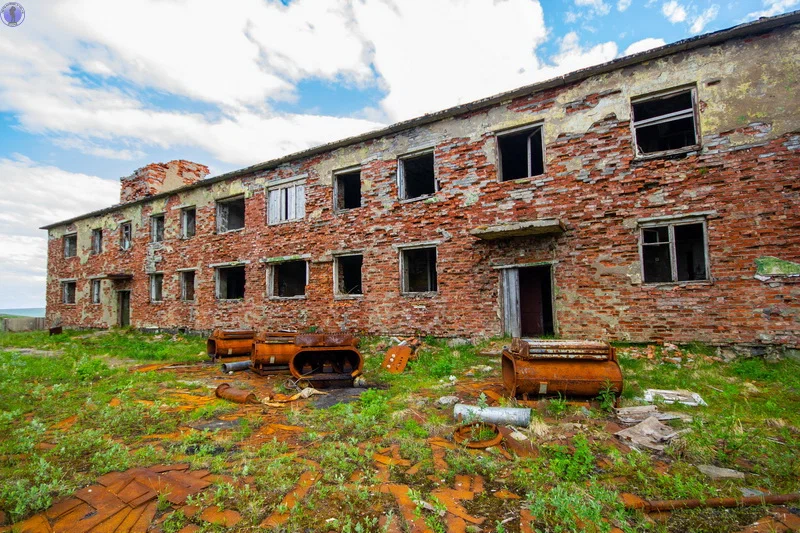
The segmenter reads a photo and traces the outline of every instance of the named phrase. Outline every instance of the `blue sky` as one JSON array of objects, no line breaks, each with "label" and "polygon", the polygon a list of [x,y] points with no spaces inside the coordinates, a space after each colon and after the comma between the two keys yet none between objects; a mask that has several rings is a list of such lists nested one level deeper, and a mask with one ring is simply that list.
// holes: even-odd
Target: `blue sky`
[{"label": "blue sky", "polygon": [[215,0],[22,0],[27,19],[18,28],[0,27],[0,174],[4,191],[0,196],[0,245],[6,252],[0,260],[0,308],[43,306],[46,238],[38,226],[117,202],[119,178],[151,162],[185,158],[209,165],[213,175],[531,83],[656,46],[800,8],[800,0],[365,0],[240,0],[221,17]]}]

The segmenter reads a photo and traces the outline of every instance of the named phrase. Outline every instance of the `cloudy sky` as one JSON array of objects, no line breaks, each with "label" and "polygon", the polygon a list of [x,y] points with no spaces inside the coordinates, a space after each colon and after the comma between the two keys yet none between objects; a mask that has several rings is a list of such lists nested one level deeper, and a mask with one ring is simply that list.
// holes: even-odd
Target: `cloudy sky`
[{"label": "cloudy sky", "polygon": [[43,307],[47,241],[39,226],[117,202],[119,178],[150,162],[184,158],[210,165],[213,175],[548,78],[677,40],[800,8],[800,0],[240,0],[234,3],[207,0],[21,0],[27,18],[17,28],[0,27],[0,308]]}]

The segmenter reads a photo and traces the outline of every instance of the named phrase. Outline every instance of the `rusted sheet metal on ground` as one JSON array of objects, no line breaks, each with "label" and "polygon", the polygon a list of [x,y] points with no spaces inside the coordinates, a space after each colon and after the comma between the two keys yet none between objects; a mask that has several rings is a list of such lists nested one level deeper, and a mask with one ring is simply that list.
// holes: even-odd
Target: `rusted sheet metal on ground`
[{"label": "rusted sheet metal on ground", "polygon": [[217,397],[238,403],[259,403],[257,398],[254,393],[240,389],[234,388],[228,383],[221,383],[215,391]]},{"label": "rusted sheet metal on ground", "polygon": [[296,334],[266,333],[258,336],[255,341],[251,358],[253,370],[261,375],[288,370],[294,378],[305,385],[322,388],[340,386],[351,386],[355,377],[361,374],[363,367],[363,358],[357,348],[359,340],[351,334],[343,333]]},{"label": "rusted sheet metal on ground", "polygon": [[628,494],[622,494],[623,503],[627,509],[641,509],[648,512],[658,512],[685,509],[718,507],[725,508],[732,508],[749,506],[772,505],[778,505],[800,501],[800,493],[756,496],[734,498],[709,498],[702,500],[696,499],[674,500],[644,500],[634,495]]},{"label": "rusted sheet metal on ground", "polygon": [[216,329],[212,334],[207,341],[207,353],[210,358],[214,359],[222,357],[241,356],[249,356],[252,350],[253,340],[255,336],[255,331],[243,329],[238,330],[228,329]]},{"label": "rusted sheet metal on ground", "polygon": [[510,347],[504,347],[502,354],[502,373],[504,385],[512,396],[529,395],[555,395],[595,397],[608,386],[618,395],[623,391],[623,379],[614,348],[607,343],[592,341],[528,340],[514,338]]},{"label": "rusted sheet metal on ground", "polygon": [[381,366],[391,373],[395,374],[402,373],[406,366],[409,360],[414,354],[421,344],[419,340],[415,338],[409,338],[402,341],[397,345],[389,348],[386,353],[385,358]]},{"label": "rusted sheet metal on ground", "polygon": [[[472,449],[482,449],[498,445],[502,441],[503,437],[495,424],[480,422],[465,424],[455,429],[453,437],[456,442]],[[475,440],[476,436],[484,431],[493,435],[489,438],[479,440]]]}]

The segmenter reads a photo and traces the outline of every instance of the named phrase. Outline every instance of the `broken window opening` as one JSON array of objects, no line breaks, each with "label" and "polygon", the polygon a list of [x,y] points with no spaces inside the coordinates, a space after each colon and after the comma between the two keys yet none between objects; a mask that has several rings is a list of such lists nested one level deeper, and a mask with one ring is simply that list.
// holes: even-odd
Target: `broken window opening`
[{"label": "broken window opening", "polygon": [[655,283],[691,281],[704,281],[709,279],[706,258],[706,231],[704,222],[694,223],[670,224],[658,226],[643,227],[641,231],[642,247],[643,277],[645,283]]},{"label": "broken window opening", "polygon": [[195,297],[195,271],[183,271],[181,274],[181,297],[183,301],[194,301]]},{"label": "broken window opening", "polygon": [[163,273],[156,273],[150,275],[150,302],[159,302],[163,300]]},{"label": "broken window opening", "polygon": [[273,266],[272,271],[273,278],[272,282],[273,296],[285,298],[305,296],[307,280],[307,265],[306,261],[287,261]]},{"label": "broken window opening", "polygon": [[218,233],[223,233],[238,230],[244,228],[245,222],[245,201],[244,196],[239,196],[234,198],[217,201],[217,229]]},{"label": "broken window opening", "polygon": [[101,292],[101,279],[92,279],[91,284],[90,291],[91,303],[96,304],[100,304]]},{"label": "broken window opening", "polygon": [[182,238],[187,239],[194,237],[196,233],[196,208],[193,207],[189,208],[182,209]]},{"label": "broken window opening", "polygon": [[95,255],[102,253],[102,248],[103,236],[102,229],[92,229],[92,254]]},{"label": "broken window opening", "polygon": [[402,250],[403,292],[410,293],[435,292],[438,290],[436,263],[437,257],[436,248],[421,248],[417,249]]},{"label": "broken window opening", "polygon": [[130,222],[120,224],[120,248],[123,250],[127,250],[131,248],[132,242],[132,227]]},{"label": "broken window opening", "polygon": [[642,154],[649,154],[673,150],[698,145],[695,121],[694,100],[694,91],[690,89],[684,91],[632,103],[634,132],[638,152]]},{"label": "broken window opening", "polygon": [[77,254],[77,234],[73,234],[69,235],[64,235],[64,257],[66,258],[75,257]]},{"label": "broken window opening", "polygon": [[304,184],[294,184],[289,186],[270,190],[268,200],[268,224],[274,224],[303,219],[305,215],[305,188]]},{"label": "broken window opening", "polygon": [[234,266],[232,267],[222,267],[217,269],[217,298],[220,299],[230,300],[243,299],[245,294],[245,266]]},{"label": "broken window opening", "polygon": [[336,258],[336,270],[337,274],[336,285],[336,295],[363,295],[362,282],[362,277],[363,255],[349,255],[347,256],[340,256]]},{"label": "broken window opening", "polygon": [[76,282],[74,281],[62,282],[62,300],[64,304],[76,304]]},{"label": "broken window opening", "polygon": [[162,242],[164,239],[164,224],[165,218],[163,214],[151,216],[151,242]]},{"label": "broken window opening", "polygon": [[501,170],[500,168],[501,181],[509,181],[544,174],[544,153],[542,137],[542,126],[534,128],[498,136],[498,145],[500,153]]},{"label": "broken window opening", "polygon": [[431,195],[436,192],[436,187],[434,165],[434,153],[431,151],[422,154],[404,157],[399,159],[399,171],[400,179],[401,199],[411,199]]},{"label": "broken window opening", "polygon": [[337,210],[341,210],[357,208],[361,207],[361,170],[342,173],[336,175],[335,192],[336,196],[335,201],[335,206]]}]

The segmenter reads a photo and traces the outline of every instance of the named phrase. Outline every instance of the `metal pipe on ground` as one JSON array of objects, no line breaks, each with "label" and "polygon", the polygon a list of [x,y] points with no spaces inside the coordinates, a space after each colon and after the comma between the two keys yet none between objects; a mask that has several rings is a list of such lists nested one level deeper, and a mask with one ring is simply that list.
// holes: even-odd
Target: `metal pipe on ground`
[{"label": "metal pipe on ground", "polygon": [[456,404],[454,407],[454,418],[467,421],[472,420],[477,420],[502,425],[511,425],[521,427],[526,427],[530,424],[531,408],[482,407],[464,404]]},{"label": "metal pipe on ground", "polygon": [[251,365],[251,361],[247,361],[229,362],[221,365],[222,371],[226,373],[231,372],[242,371],[250,369]]},{"label": "metal pipe on ground", "polygon": [[629,509],[641,509],[648,512],[660,512],[684,509],[705,508],[729,508],[764,505],[778,505],[800,501],[800,493],[754,496],[737,498],[733,497],[727,498],[710,498],[703,500],[696,499],[674,500],[655,500],[651,501],[635,498],[625,501],[625,507]]},{"label": "metal pipe on ground", "polygon": [[215,395],[220,398],[235,402],[236,403],[259,403],[257,398],[254,393],[240,389],[234,388],[228,383],[221,383],[215,391]]}]

